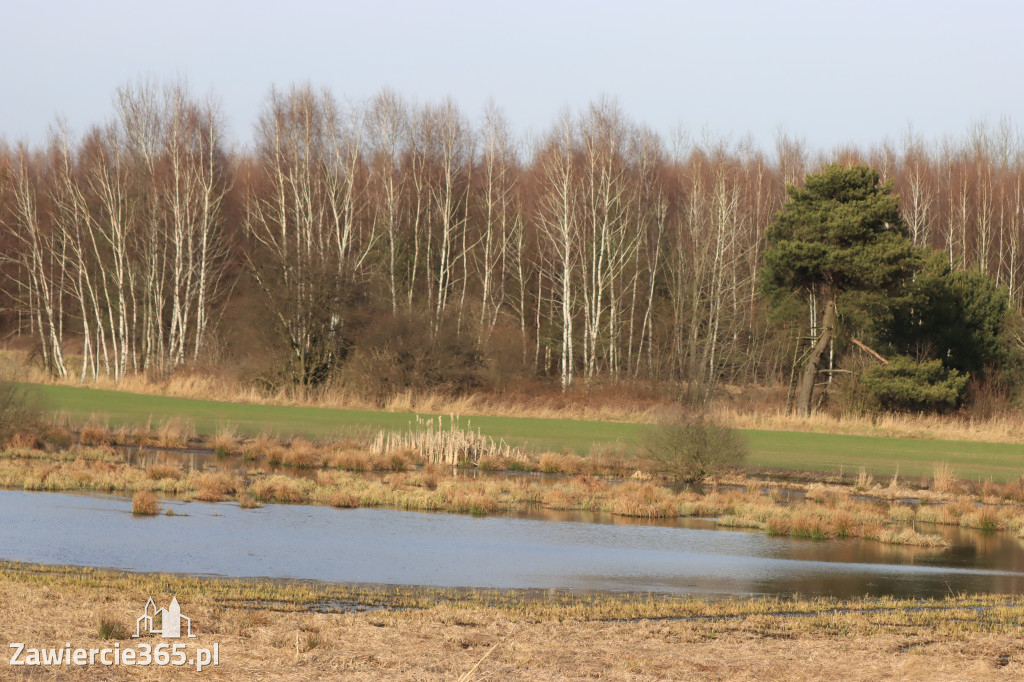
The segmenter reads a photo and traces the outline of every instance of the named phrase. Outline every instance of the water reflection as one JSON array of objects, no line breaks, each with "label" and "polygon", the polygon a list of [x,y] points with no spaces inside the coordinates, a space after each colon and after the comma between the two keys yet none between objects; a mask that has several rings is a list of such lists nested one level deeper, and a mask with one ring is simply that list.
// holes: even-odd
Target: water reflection
[{"label": "water reflection", "polygon": [[2,490],[0,500],[0,557],[25,561],[103,566],[139,571],[315,579],[327,581],[445,586],[708,593],[713,594],[892,595],[904,597],[929,597],[957,593],[1018,593],[1024,591],[1024,548],[1008,534],[983,535],[959,529],[938,529],[954,546],[936,550],[890,546],[858,540],[816,542],[751,532],[714,530],[710,521],[695,519],[639,523],[609,516],[559,512],[486,518],[377,509],[344,510],[310,506],[269,505],[245,511],[236,504],[165,501],[179,516],[132,517],[130,500],[124,497]]}]

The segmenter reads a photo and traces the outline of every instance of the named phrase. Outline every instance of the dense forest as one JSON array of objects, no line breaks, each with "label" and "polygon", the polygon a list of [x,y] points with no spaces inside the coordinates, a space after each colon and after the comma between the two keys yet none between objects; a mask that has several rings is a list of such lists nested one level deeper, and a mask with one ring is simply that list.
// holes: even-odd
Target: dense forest
[{"label": "dense forest", "polygon": [[[77,135],[56,123],[47,145],[0,143],[0,240],[3,256],[3,333],[7,339],[31,339],[35,359],[55,376],[89,379],[214,368],[271,389],[290,387],[302,393],[342,384],[380,401],[401,390],[455,392],[541,381],[562,388],[628,381],[653,381],[684,398],[702,401],[724,385],[793,385],[800,356],[819,336],[827,302],[811,290],[790,293],[794,306],[768,300],[761,280],[770,229],[787,200],[787,187],[803,188],[806,176],[833,164],[870,166],[892,189],[909,242],[933,253],[920,275],[965,272],[993,284],[1008,308],[994,332],[1002,344],[1023,345],[1013,316],[1024,304],[1024,136],[1008,122],[976,125],[958,137],[926,141],[910,133],[867,149],[810,150],[800,140],[781,134],[768,152],[748,142],[682,132],[665,140],[606,99],[560,116],[545,133],[526,139],[513,131],[497,105],[469,114],[450,101],[417,105],[386,89],[366,102],[349,103],[305,85],[271,90],[245,147],[230,146],[218,108],[180,84],[137,83],[116,92],[111,119]],[[871,357],[909,348],[851,312],[846,334],[830,336],[820,380],[864,370]],[[1011,395],[1012,383],[1003,372],[999,389]]]}]

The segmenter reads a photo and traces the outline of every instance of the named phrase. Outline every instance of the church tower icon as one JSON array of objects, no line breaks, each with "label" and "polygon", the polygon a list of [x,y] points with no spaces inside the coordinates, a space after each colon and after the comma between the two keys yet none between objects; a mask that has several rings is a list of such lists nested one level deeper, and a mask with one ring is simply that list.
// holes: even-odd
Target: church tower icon
[{"label": "church tower icon", "polygon": [[[137,626],[136,633],[132,638],[139,638],[144,633],[158,634],[165,638],[182,638],[182,621],[184,621],[188,638],[195,638],[191,631],[191,619],[181,615],[180,606],[175,596],[166,609],[157,609],[151,596],[145,606],[143,615],[137,619]],[[155,623],[158,615],[160,619],[160,626],[156,627]]]}]

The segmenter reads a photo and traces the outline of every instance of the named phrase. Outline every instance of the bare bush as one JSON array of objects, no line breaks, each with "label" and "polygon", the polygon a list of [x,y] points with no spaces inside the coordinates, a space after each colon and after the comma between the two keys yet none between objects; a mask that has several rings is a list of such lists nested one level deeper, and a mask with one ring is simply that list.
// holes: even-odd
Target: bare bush
[{"label": "bare bush", "polygon": [[647,453],[662,472],[679,480],[691,482],[700,480],[723,469],[741,465],[747,454],[747,445],[738,432],[721,424],[706,414],[686,416],[678,420],[653,427],[647,438]]},{"label": "bare bush", "polygon": [[24,388],[16,383],[8,381],[0,381],[0,443],[5,443],[18,434],[28,435],[33,434],[39,429],[38,409],[33,400],[26,392]]}]

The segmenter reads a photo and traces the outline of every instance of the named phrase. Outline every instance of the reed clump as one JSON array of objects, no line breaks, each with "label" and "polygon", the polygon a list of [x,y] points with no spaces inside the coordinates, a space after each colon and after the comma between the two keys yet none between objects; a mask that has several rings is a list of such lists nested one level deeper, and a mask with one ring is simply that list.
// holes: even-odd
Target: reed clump
[{"label": "reed clump", "polygon": [[1006,530],[1009,526],[1010,521],[1005,514],[991,507],[985,506],[961,517],[960,522],[961,527],[977,529],[986,532],[993,532],[999,530]]},{"label": "reed clump", "polygon": [[267,449],[266,452],[265,458],[268,464],[275,466],[279,466],[283,463],[284,457],[286,451],[284,447],[275,443]]},{"label": "reed clump", "polygon": [[278,447],[277,443],[266,434],[262,434],[244,442],[240,447],[243,459],[247,461],[254,461],[263,459],[267,459],[270,450]]},{"label": "reed clump", "polygon": [[[385,453],[378,453],[372,460],[374,470],[379,471],[404,472],[414,465],[418,458],[416,451],[412,449],[406,448],[407,449],[395,450]],[[444,460],[427,460],[436,463],[442,462]]]},{"label": "reed clump", "polygon": [[84,445],[97,446],[108,446],[114,444],[115,440],[108,426],[95,418],[92,418],[82,427],[79,433],[79,442]]},{"label": "reed clump", "polygon": [[845,500],[841,506],[832,498],[822,503],[810,501],[797,505],[778,504],[747,493],[733,496],[714,494],[688,505],[690,510],[703,516],[718,517],[718,523],[724,526],[758,528],[770,535],[785,535],[821,540],[835,538],[861,537],[896,544],[911,544],[921,546],[942,546],[947,543],[938,535],[902,534],[903,525],[916,521],[913,508],[908,505],[892,505],[885,514],[874,504]]},{"label": "reed clump", "polygon": [[235,494],[240,487],[240,483],[237,477],[225,472],[204,472],[194,473],[188,477],[188,489],[192,491],[193,497],[198,500],[212,502],[222,501],[229,495]]},{"label": "reed clump", "polygon": [[989,480],[985,481],[981,484],[981,491],[980,496],[983,502],[992,504],[1003,503],[1024,504],[1024,476],[1016,480],[1000,483]]},{"label": "reed clump", "polygon": [[679,508],[674,495],[664,488],[656,486],[650,483],[640,483],[629,481],[621,485],[611,502],[609,510],[612,514],[624,516],[646,518],[669,518],[679,516]]},{"label": "reed clump", "polygon": [[865,467],[861,466],[859,469],[858,476],[855,486],[854,485],[855,490],[863,492],[871,488],[873,482],[873,478],[867,472]]},{"label": "reed clump", "polygon": [[916,511],[911,505],[900,503],[894,503],[889,508],[889,518],[892,522],[902,524],[912,523],[916,518]]},{"label": "reed clump", "polygon": [[125,640],[129,638],[129,632],[127,626],[119,619],[109,616],[101,616],[99,620],[98,631],[98,636],[104,640]]},{"label": "reed clump", "polygon": [[575,510],[577,507],[577,499],[571,493],[560,487],[556,487],[548,490],[543,493],[542,502],[543,507],[554,510]]},{"label": "reed clump", "polygon": [[266,502],[293,503],[307,503],[310,499],[310,494],[314,485],[311,481],[282,475],[271,475],[258,480],[249,487],[249,491],[257,501]]},{"label": "reed clump", "polygon": [[460,424],[459,418],[453,414],[449,420],[449,426],[445,428],[442,418],[424,418],[417,416],[409,431],[402,433],[391,433],[379,432],[370,447],[371,451],[379,455],[387,455],[395,451],[416,453],[423,461],[453,465],[476,465],[482,456],[491,455],[507,459],[518,459],[523,457],[522,453],[501,440],[497,441],[470,428],[470,422],[464,429]]},{"label": "reed clump", "polygon": [[450,475],[450,471],[444,471],[444,465],[427,463],[417,472],[413,472],[408,479],[410,485],[427,488],[431,490],[435,490],[442,480]]},{"label": "reed clump", "polygon": [[240,507],[244,509],[251,509],[258,508],[262,506],[261,502],[260,502],[250,495],[245,491],[239,493],[238,499]]},{"label": "reed clump", "polygon": [[129,446],[144,446],[156,442],[157,439],[150,425],[148,423],[144,425],[136,425],[128,424],[122,425],[112,432],[111,436],[114,443],[118,445]]},{"label": "reed clump", "polygon": [[338,508],[355,508],[360,506],[359,499],[350,493],[338,490],[332,490],[324,496],[323,500],[325,504]]},{"label": "reed clump", "polygon": [[326,466],[343,470],[359,472],[371,470],[373,467],[371,454],[367,450],[346,449],[330,452],[325,459]]},{"label": "reed clump", "polygon": [[153,464],[146,469],[146,474],[149,479],[155,481],[159,481],[163,479],[170,479],[176,481],[180,479],[183,475],[180,469],[176,466],[165,464]]},{"label": "reed clump", "polygon": [[148,516],[157,515],[161,509],[157,498],[150,490],[140,490],[133,495],[132,504],[132,513],[137,516]]},{"label": "reed clump", "polygon": [[817,540],[829,539],[835,537],[835,530],[825,517],[813,511],[804,511],[790,515],[790,535],[794,537],[802,537]]},{"label": "reed clump", "polygon": [[792,525],[789,518],[779,516],[768,518],[764,523],[763,527],[767,535],[772,536],[785,536],[790,534]]},{"label": "reed clump", "polygon": [[919,533],[914,528],[898,528],[871,526],[866,528],[862,537],[887,544],[904,545],[922,547],[942,547],[949,544],[940,536]]},{"label": "reed clump", "polygon": [[948,462],[938,462],[933,467],[933,472],[932,489],[941,492],[945,492],[952,493],[957,491],[957,478],[954,471]]},{"label": "reed clump", "polygon": [[211,442],[211,446],[217,456],[223,458],[238,454],[241,452],[239,441],[235,427],[225,424],[220,424]]},{"label": "reed clump", "polygon": [[584,467],[584,460],[576,454],[566,453],[545,452],[541,454],[539,462],[539,468],[541,472],[548,474],[553,474],[574,475],[580,473]]},{"label": "reed clump", "polygon": [[181,448],[197,438],[196,428],[192,420],[177,415],[166,420],[156,431],[156,439],[158,446],[166,448]]},{"label": "reed clump", "polygon": [[294,438],[290,442],[281,457],[281,464],[295,468],[318,468],[322,466],[324,462],[324,458],[320,449],[310,441],[302,438]]},{"label": "reed clump", "polygon": [[44,446],[43,442],[40,437],[33,433],[28,433],[19,431],[12,434],[8,440],[8,445],[10,448],[27,450],[42,450]]},{"label": "reed clump", "polygon": [[43,427],[40,438],[51,447],[60,450],[66,450],[73,446],[75,439],[74,433],[66,426],[58,424],[53,424],[48,426]]},{"label": "reed clump", "polygon": [[833,514],[831,520],[833,535],[837,538],[845,538],[857,536],[858,531],[858,524],[856,518],[850,513],[843,509],[839,509]]},{"label": "reed clump", "polygon": [[477,463],[477,467],[483,471],[503,471],[507,470],[507,463],[505,459],[496,455],[488,454],[480,457]]}]

